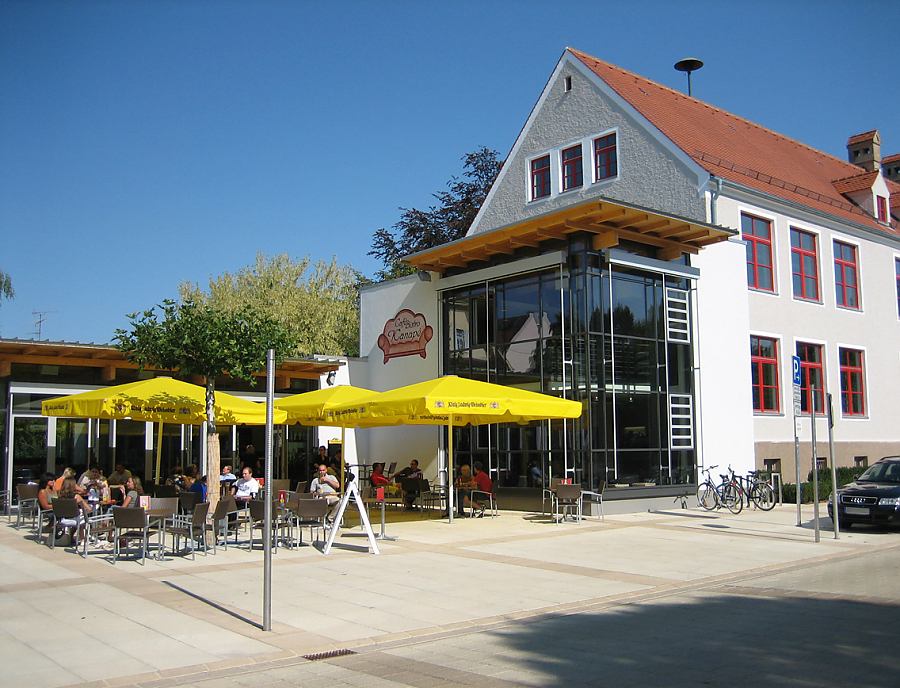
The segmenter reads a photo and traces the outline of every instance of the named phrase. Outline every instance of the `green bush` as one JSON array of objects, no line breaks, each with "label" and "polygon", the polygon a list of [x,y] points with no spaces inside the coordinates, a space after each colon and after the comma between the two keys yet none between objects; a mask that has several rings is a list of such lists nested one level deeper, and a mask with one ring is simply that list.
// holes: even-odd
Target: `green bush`
[{"label": "green bush", "polygon": [[[820,501],[828,500],[832,491],[832,477],[830,468],[818,470],[819,496]],[[853,481],[855,477],[864,470],[856,467],[839,467],[836,472],[839,486],[845,485]],[[812,480],[813,474],[811,469],[807,481],[801,484],[801,503],[812,503],[814,494]],[[783,488],[784,503],[796,503],[796,485],[791,483],[784,483]]]}]

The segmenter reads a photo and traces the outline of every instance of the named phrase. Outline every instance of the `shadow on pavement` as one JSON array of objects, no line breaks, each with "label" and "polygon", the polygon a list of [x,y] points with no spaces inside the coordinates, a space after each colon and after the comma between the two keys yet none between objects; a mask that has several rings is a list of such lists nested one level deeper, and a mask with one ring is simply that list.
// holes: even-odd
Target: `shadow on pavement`
[{"label": "shadow on pavement", "polygon": [[897,650],[897,620],[900,605],[790,597],[777,599],[730,595],[702,597],[698,595],[686,601],[636,605],[605,612],[559,617],[490,632],[493,658],[545,675],[544,686],[653,686],[657,688],[679,688],[691,686],[830,686],[879,687],[896,684],[900,677],[900,654]]}]

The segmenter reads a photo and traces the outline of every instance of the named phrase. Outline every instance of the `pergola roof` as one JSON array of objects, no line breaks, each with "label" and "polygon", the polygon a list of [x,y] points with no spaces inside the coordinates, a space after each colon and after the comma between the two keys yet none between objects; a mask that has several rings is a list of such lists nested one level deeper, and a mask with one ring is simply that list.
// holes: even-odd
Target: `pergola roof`
[{"label": "pergola roof", "polygon": [[498,229],[479,233],[408,256],[404,260],[419,270],[442,273],[451,267],[464,268],[473,262],[488,261],[496,254],[513,254],[520,247],[539,247],[542,242],[561,239],[571,233],[581,231],[594,234],[593,245],[596,250],[617,246],[622,239],[657,248],[657,257],[664,260],[675,260],[683,253],[696,254],[705,246],[725,240],[738,232],[698,221],[678,217],[608,199],[594,200]]}]

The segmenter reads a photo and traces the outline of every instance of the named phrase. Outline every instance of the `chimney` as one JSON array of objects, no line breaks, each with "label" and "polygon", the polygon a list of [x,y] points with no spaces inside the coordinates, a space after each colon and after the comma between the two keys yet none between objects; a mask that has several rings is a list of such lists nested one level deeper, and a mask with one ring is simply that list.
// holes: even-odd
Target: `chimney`
[{"label": "chimney", "polygon": [[898,183],[900,183],[900,153],[885,157],[882,160],[882,165],[883,173],[886,178]]},{"label": "chimney", "polygon": [[867,171],[875,171],[880,169],[881,161],[881,154],[880,149],[881,141],[879,133],[876,129],[871,131],[853,136],[847,141],[848,157],[850,162],[861,167]]}]

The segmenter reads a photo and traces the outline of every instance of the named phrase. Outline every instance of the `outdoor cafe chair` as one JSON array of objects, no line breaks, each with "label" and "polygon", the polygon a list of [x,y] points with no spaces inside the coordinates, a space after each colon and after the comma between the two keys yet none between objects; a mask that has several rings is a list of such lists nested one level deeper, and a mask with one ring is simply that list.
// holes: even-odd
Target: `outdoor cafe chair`
[{"label": "outdoor cafe chair", "polygon": [[558,484],[554,496],[554,517],[557,524],[564,520],[570,515],[574,515],[579,523],[582,519],[582,488],[580,484]]},{"label": "outdoor cafe chair", "polygon": [[[265,522],[265,508],[266,504],[264,500],[252,500],[248,503],[249,513],[249,519],[248,526],[249,530],[248,549],[252,551],[254,541],[253,532],[258,529],[264,538]],[[272,531],[276,554],[279,540],[277,536],[277,532],[280,528],[283,532],[286,522],[280,513],[277,504],[273,504],[272,509]]]},{"label": "outdoor cafe chair", "polygon": [[202,545],[204,555],[208,554],[207,533],[207,518],[210,506],[209,502],[201,502],[193,508],[191,513],[187,514],[175,515],[172,519],[167,532],[173,536],[174,551],[179,551],[180,539],[184,538],[190,547],[192,561],[194,560],[197,543]]},{"label": "outdoor cafe chair", "polygon": [[59,527],[63,526],[67,529],[71,527],[77,528],[80,524],[81,518],[81,512],[77,501],[73,498],[69,499],[56,497],[52,502],[52,529],[49,536],[49,544],[51,549],[55,548],[56,540],[56,532]]},{"label": "outdoor cafe chair", "polygon": [[47,509],[40,508],[40,504],[38,501],[37,527],[36,530],[36,538],[38,543],[42,543],[45,531],[53,533],[52,527],[53,511],[51,501],[51,508]]},{"label": "outdoor cafe chair", "polygon": [[470,501],[472,504],[472,510],[471,515],[474,516],[475,512],[474,502],[483,503],[487,502],[487,506],[484,510],[490,513],[492,518],[498,516],[498,512],[496,494],[496,484],[492,482],[492,488],[490,492],[478,490],[472,490],[470,497]]},{"label": "outdoor cafe chair", "polygon": [[111,543],[115,528],[112,514],[108,512],[104,514],[94,514],[85,519],[85,529],[82,545],[82,556],[86,559],[88,551],[88,547],[92,545],[98,545],[105,540],[101,539],[107,537]]},{"label": "outdoor cafe chair", "polygon": [[213,553],[215,554],[220,539],[224,539],[224,547],[227,551],[229,533],[235,536],[235,544],[237,544],[237,537],[242,521],[237,520],[238,510],[235,500],[233,496],[228,496],[219,500],[211,518],[212,522],[205,525],[205,529],[213,534]]},{"label": "outdoor cafe chair", "polygon": [[16,487],[18,509],[17,511],[16,530],[27,517],[31,516],[33,528],[39,509],[38,499],[39,485],[19,484]]},{"label": "outdoor cafe chair", "polygon": [[435,508],[441,511],[445,510],[446,496],[446,492],[443,486],[437,485],[431,485],[427,479],[420,479],[419,500],[421,504],[422,514],[424,516],[426,505],[429,509]]},{"label": "outdoor cafe chair", "polygon": [[546,513],[546,502],[550,501],[552,510],[554,502],[556,489],[558,485],[563,484],[563,478],[555,477],[550,479],[549,487],[543,488],[542,493],[542,513]]},{"label": "outdoor cafe chair", "polygon": [[583,492],[583,499],[586,498],[590,501],[599,504],[601,519],[605,521],[605,517],[603,507],[603,494],[606,484],[606,480],[600,480],[596,489],[596,490]]},{"label": "outdoor cafe chair", "polygon": [[202,494],[198,492],[183,491],[178,494],[179,506],[182,514],[190,514],[201,500],[202,498]]},{"label": "outdoor cafe chair", "polygon": [[141,565],[143,566],[148,552],[150,531],[148,514],[143,508],[123,507],[112,507],[114,545],[112,564],[115,564],[119,557],[123,547],[127,548],[129,541],[140,540],[141,546]]},{"label": "outdoor cafe chair", "polygon": [[312,541],[315,529],[320,529],[324,538],[325,524],[325,518],[328,512],[328,505],[326,499],[300,499],[290,508],[292,521],[290,526],[291,534],[290,540],[292,548],[294,543],[293,532],[294,525],[299,529],[299,546],[303,545],[303,528],[307,526],[310,530],[310,540]]}]

